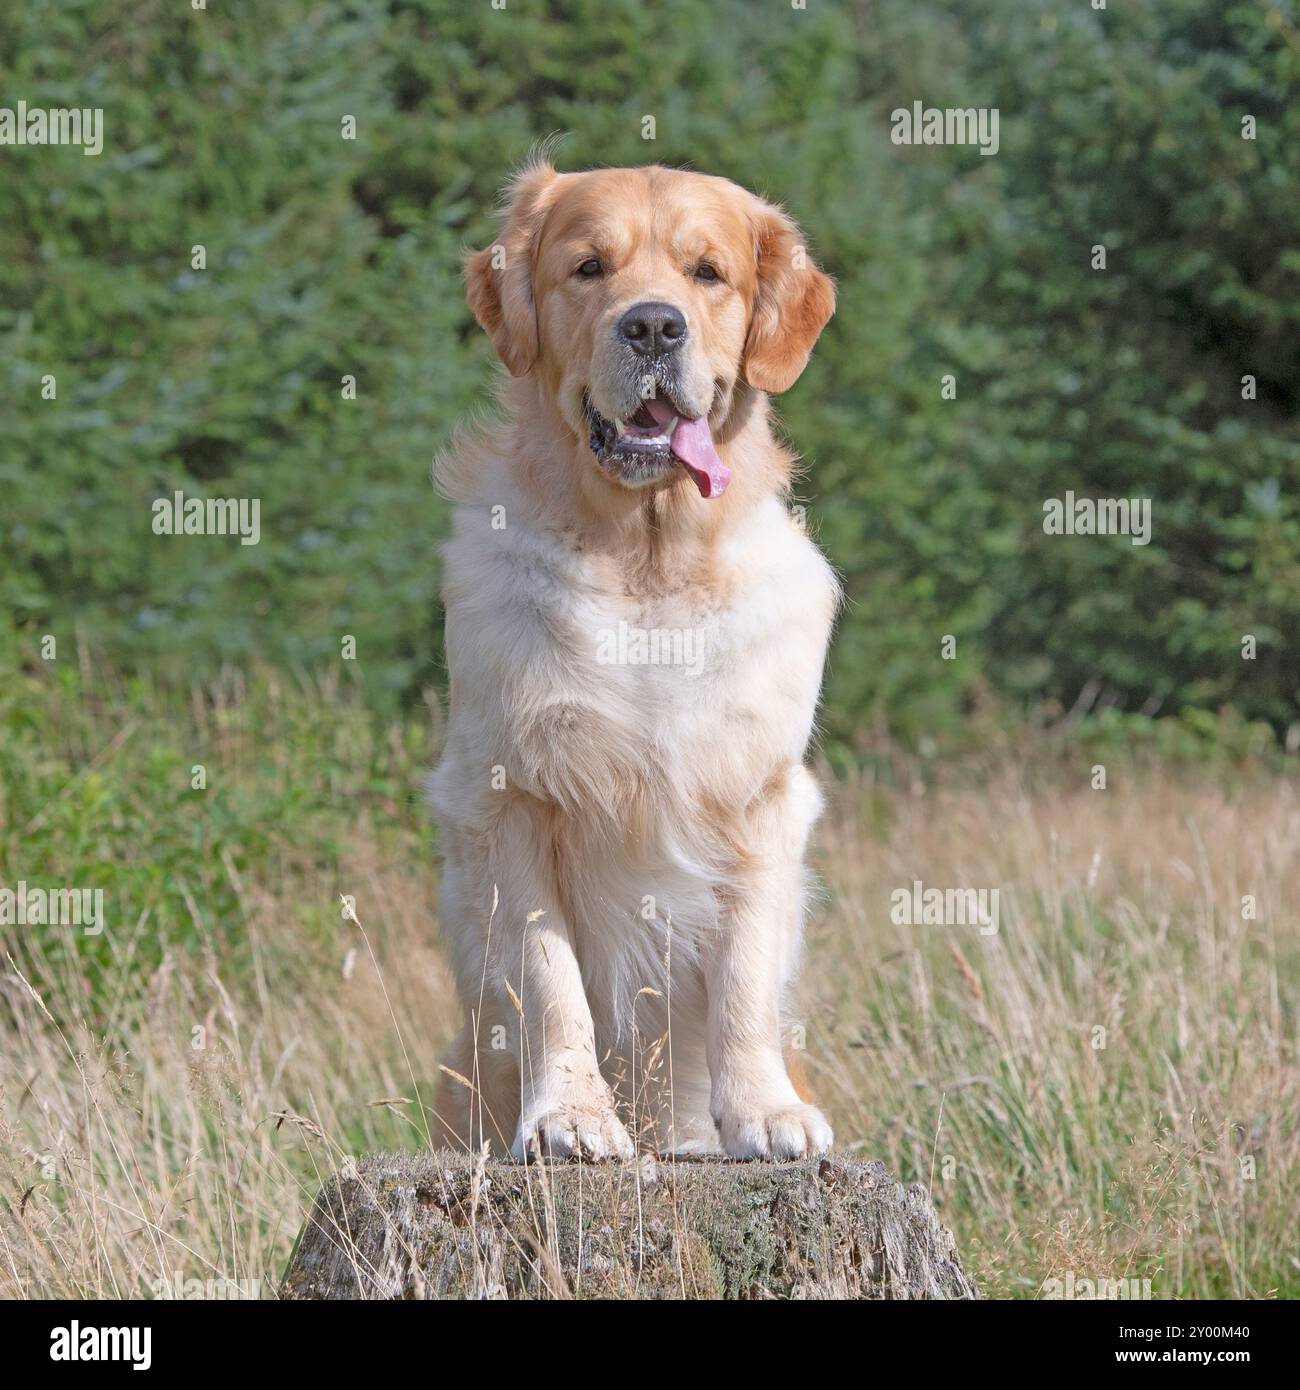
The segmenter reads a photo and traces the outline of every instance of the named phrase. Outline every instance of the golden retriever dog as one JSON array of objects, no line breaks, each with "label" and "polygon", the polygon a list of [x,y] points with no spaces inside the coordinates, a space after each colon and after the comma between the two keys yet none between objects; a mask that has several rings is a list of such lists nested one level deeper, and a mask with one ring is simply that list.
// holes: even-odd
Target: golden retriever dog
[{"label": "golden retriever dog", "polygon": [[449,1141],[531,1156],[632,1159],[638,1142],[653,1150],[786,1160],[827,1151],[833,1136],[824,1115],[795,1088],[783,1049],[787,998],[800,959],[806,886],[803,855],[822,797],[804,765],[839,591],[834,573],[785,504],[794,458],[774,440],[768,398],[795,383],[835,305],[834,289],[785,212],[724,179],[659,167],[564,173],[535,161],[511,183],[499,243],[467,256],[468,301],[507,369],[500,421],[458,437],[436,472],[455,514],[443,572],[451,705],[445,753],[430,785],[446,859],[440,913],[467,1020],[446,1062],[437,1110]]}]

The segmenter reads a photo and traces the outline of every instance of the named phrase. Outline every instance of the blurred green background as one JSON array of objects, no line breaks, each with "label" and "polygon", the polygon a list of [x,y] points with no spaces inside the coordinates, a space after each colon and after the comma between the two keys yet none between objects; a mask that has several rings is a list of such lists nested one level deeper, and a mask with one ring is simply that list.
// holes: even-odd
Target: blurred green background
[{"label": "blurred green background", "polygon": [[[1300,587],[1300,36],[1293,2],[1173,0],[1094,11],[1085,0],[857,0],[663,0],[508,0],[222,3],[198,11],[161,0],[27,0],[0,23],[0,105],[103,107],[106,150],[0,147],[0,667],[35,666],[47,632],[122,670],[193,676],[262,660],[307,672],[346,666],[378,713],[394,714],[442,684],[436,546],[447,517],[428,480],[431,461],[459,416],[489,405],[496,359],[463,302],[460,249],[490,241],[499,186],[536,139],[564,131],[557,165],[664,162],[725,174],[786,204],[841,287],[839,311],[780,414],[807,467],[797,492],[850,594],[831,662],[825,725],[828,748],[847,761],[892,742],[923,748],[960,738],[978,715],[1049,723],[1080,700],[1119,719],[1165,716],[1192,736],[1297,739]],[[261,498],[262,543],[154,537],[150,503],[175,492]],[[1000,108],[1001,151],[891,145],[889,111],[914,102]],[[1043,535],[1042,501],[1065,494],[1152,498],[1153,543]],[[358,662],[339,663],[342,634],[358,637]],[[1242,635],[1258,638],[1257,660],[1242,660]],[[356,116],[358,139],[340,139],[343,116]],[[57,377],[57,400],[40,399],[45,374]],[[207,270],[191,270],[193,245],[206,247]]]}]

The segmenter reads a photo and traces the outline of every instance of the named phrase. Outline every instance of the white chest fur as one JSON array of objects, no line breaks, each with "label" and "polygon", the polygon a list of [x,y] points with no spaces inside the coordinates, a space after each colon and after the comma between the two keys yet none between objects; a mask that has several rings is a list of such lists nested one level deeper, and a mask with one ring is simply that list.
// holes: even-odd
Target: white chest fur
[{"label": "white chest fur", "polygon": [[773,498],[730,536],[717,564],[718,583],[643,596],[617,587],[608,565],[545,533],[486,534],[476,508],[461,517],[447,556],[448,649],[455,688],[475,691],[472,702],[454,698],[449,754],[504,769],[528,793],[556,801],[578,814],[599,813],[589,798],[604,790],[616,808],[653,769],[680,795],[707,784],[712,799],[749,798],[775,768],[801,758],[810,735],[837,590],[830,566]]}]

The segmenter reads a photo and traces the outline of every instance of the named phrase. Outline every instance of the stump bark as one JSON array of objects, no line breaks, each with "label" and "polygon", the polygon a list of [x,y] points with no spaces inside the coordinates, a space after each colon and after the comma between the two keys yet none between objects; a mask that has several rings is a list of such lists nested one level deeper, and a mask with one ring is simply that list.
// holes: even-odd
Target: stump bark
[{"label": "stump bark", "polygon": [[836,1157],[785,1164],[648,1160],[626,1165],[545,1164],[526,1167],[444,1151],[416,1155],[371,1157],[336,1174],[319,1194],[293,1252],[280,1295],[286,1299],[591,1298],[970,1299],[978,1295],[922,1186],[902,1187],[879,1165]]}]

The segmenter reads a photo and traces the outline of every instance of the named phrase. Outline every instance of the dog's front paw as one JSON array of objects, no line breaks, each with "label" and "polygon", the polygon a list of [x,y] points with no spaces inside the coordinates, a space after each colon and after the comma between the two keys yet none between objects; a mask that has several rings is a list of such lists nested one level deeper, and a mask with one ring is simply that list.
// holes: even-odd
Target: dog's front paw
[{"label": "dog's front paw", "polygon": [[615,1160],[628,1161],[636,1157],[635,1144],[609,1102],[594,1102],[540,1109],[536,1114],[522,1118],[511,1150],[516,1161],[527,1162],[542,1158],[575,1158],[590,1162]]},{"label": "dog's front paw", "polygon": [[828,1152],[834,1140],[830,1125],[817,1107],[806,1104],[796,1104],[768,1109],[756,1108],[723,1115],[718,1124],[724,1149],[729,1157],[740,1160],[763,1159],[782,1161],[815,1156]]}]

